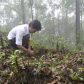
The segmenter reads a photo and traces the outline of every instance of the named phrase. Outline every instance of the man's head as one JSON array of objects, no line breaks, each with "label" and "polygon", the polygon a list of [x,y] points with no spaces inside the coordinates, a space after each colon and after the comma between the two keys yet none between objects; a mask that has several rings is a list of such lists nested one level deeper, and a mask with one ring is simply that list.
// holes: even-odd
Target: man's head
[{"label": "man's head", "polygon": [[40,31],[41,29],[41,25],[40,21],[36,20],[33,20],[33,21],[29,23],[29,32],[32,33],[37,32],[35,31]]}]

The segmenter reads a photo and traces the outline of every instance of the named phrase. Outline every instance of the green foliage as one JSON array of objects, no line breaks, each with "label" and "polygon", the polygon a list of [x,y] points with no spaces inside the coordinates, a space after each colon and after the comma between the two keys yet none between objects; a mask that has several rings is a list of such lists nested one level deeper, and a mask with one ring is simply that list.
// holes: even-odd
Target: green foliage
[{"label": "green foliage", "polygon": [[74,43],[73,44],[70,42],[66,40],[65,39],[65,38],[61,36],[49,35],[42,35],[38,33],[36,34],[34,34],[32,40],[31,39],[31,44],[34,48],[39,49],[40,48],[51,49],[55,49],[55,50],[59,49],[60,50],[65,49],[69,51],[76,51],[76,47]]},{"label": "green foliage", "polygon": [[84,70],[82,73],[78,73],[74,72],[71,77],[72,77],[73,80],[82,81],[84,81]]},{"label": "green foliage", "polygon": [[19,55],[21,52],[22,51],[16,50],[15,51],[12,55],[11,53],[10,59],[11,65],[15,68],[19,67],[18,66],[18,64],[17,59]]},{"label": "green foliage", "polygon": [[[75,54],[68,53],[64,54],[60,53],[62,52],[57,52],[53,54],[52,52],[47,52],[46,54],[37,56],[37,54],[34,55],[37,57],[29,57],[24,54],[24,52],[22,55],[22,52],[18,50],[14,51],[16,52],[11,52],[8,58],[3,58],[5,57],[5,53],[0,52],[0,64],[2,64],[0,68],[3,66],[8,66],[4,69],[3,67],[0,71],[1,75],[1,77],[5,76],[7,80],[11,82],[11,81],[15,82],[15,79],[17,83],[15,84],[20,84],[18,83],[24,80],[24,79],[29,82],[29,78],[30,76],[30,79],[35,78],[35,81],[40,82],[37,80],[39,76],[41,77],[45,77],[49,79],[50,78],[56,78],[57,76],[60,77],[60,80],[59,80],[61,83],[61,78],[63,78],[62,80],[65,81],[65,80],[69,83],[69,81],[70,80],[66,80],[69,77],[73,78],[71,79],[77,81],[79,80],[84,81],[84,77],[83,72],[84,74],[84,69],[82,66],[81,68],[79,67],[83,65],[84,60],[81,61],[81,59],[83,59],[84,55],[83,57],[81,53],[75,55]],[[44,41],[40,40],[41,39],[43,39],[43,37],[39,39],[39,40],[35,38],[34,39],[36,40],[33,40],[32,44],[35,48],[36,49],[35,52],[38,49],[43,47],[46,48],[48,47],[49,48],[54,50],[55,42],[57,43],[58,41],[59,49],[63,48],[67,48],[67,46],[70,46],[65,40],[63,37],[56,37],[52,35],[51,35],[44,37]],[[12,72],[13,74],[10,77],[10,75]],[[47,39],[45,42],[45,38]],[[77,65],[79,66],[74,66]],[[73,70],[76,69],[75,71]],[[44,79],[39,79],[42,80]],[[70,81],[71,82],[72,84],[72,81]],[[53,45],[54,43],[54,47]],[[5,65],[3,65],[4,63]],[[28,79],[26,79],[27,77]],[[32,84],[31,82],[30,84]],[[46,46],[47,44],[47,47]],[[5,60],[2,60],[3,59]]]},{"label": "green foliage", "polygon": [[0,61],[4,59],[5,55],[5,53],[4,52],[0,52]]}]

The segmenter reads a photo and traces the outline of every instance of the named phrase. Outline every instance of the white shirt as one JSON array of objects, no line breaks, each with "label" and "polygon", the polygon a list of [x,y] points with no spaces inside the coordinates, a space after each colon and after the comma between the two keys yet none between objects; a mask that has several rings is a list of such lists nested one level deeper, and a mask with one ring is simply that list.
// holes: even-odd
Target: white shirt
[{"label": "white shirt", "polygon": [[23,37],[24,36],[31,33],[29,33],[29,28],[28,24],[22,24],[24,25],[19,25],[15,27],[9,32],[8,37],[7,35],[8,40],[10,40],[14,38],[16,38],[16,45],[22,45],[22,41]]}]

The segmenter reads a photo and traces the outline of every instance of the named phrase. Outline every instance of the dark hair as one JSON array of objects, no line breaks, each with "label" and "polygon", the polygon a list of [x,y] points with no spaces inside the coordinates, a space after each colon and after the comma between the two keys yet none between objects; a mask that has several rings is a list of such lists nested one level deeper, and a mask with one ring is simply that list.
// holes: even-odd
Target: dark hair
[{"label": "dark hair", "polygon": [[32,28],[37,30],[37,31],[41,30],[41,25],[40,21],[36,20],[34,20],[28,24],[30,25],[28,26],[32,27]]}]

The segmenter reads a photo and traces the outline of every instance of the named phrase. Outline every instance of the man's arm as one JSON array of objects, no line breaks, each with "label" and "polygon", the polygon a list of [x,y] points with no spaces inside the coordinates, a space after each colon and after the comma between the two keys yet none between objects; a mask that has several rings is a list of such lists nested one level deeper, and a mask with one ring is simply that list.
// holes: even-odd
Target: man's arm
[{"label": "man's arm", "polygon": [[23,32],[21,31],[17,31],[16,36],[16,44],[18,48],[26,52],[28,52],[28,51],[24,46],[23,48],[22,44]]},{"label": "man's arm", "polygon": [[17,45],[17,47],[25,52],[28,52],[28,49],[27,49],[21,45]]},{"label": "man's arm", "polygon": [[28,50],[31,50],[30,38],[29,37],[28,44]]},{"label": "man's arm", "polygon": [[31,49],[27,49],[24,47],[20,45],[17,45],[17,47],[25,52],[30,55],[34,55],[34,53]]},{"label": "man's arm", "polygon": [[31,39],[29,37],[28,44],[28,52],[30,52],[30,55],[34,55],[34,51],[32,49],[30,42]]},{"label": "man's arm", "polygon": [[22,50],[28,54],[33,55],[33,52],[30,48],[28,49],[23,46],[22,45],[23,32],[19,31],[18,31],[16,35],[16,44],[18,48]]}]

